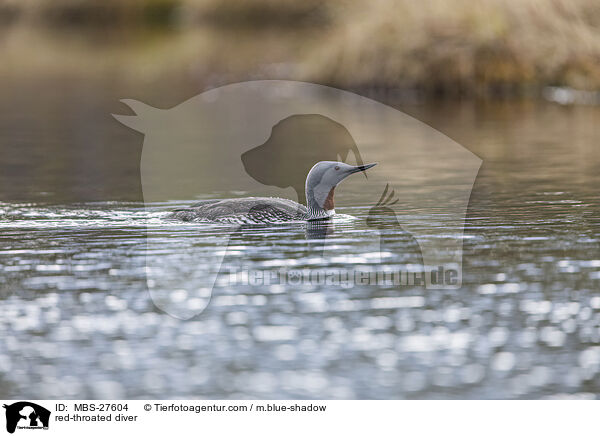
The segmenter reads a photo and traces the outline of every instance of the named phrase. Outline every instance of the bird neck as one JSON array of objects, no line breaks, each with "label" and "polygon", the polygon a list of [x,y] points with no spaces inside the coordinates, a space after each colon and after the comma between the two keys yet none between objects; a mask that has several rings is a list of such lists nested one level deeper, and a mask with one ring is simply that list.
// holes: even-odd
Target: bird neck
[{"label": "bird neck", "polygon": [[335,187],[328,189],[324,189],[321,187],[314,188],[307,183],[306,190],[306,194],[308,214],[308,219],[311,220],[329,218],[335,214],[334,203],[334,193]]}]

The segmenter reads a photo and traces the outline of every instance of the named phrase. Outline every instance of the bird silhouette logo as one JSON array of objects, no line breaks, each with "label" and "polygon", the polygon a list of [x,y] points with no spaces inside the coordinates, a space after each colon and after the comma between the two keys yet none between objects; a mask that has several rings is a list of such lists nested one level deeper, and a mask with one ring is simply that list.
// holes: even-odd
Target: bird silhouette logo
[{"label": "bird silhouette logo", "polygon": [[[377,203],[369,210],[366,221],[367,226],[375,229],[379,232],[380,242],[379,252],[384,253],[396,251],[401,252],[395,254],[408,254],[408,257],[404,255],[403,262],[410,262],[411,264],[422,265],[423,261],[421,253],[421,249],[416,238],[409,232],[403,228],[400,220],[396,212],[393,207],[399,203],[399,199],[395,196],[395,190],[391,189],[389,183],[387,183]],[[398,241],[398,245],[393,243]]]},{"label": "bird silhouette logo", "polygon": [[374,207],[370,209],[369,214],[367,221],[373,223],[374,217],[382,214],[391,215],[395,216],[395,212],[391,208],[394,204],[398,203],[399,199],[395,197],[395,191],[388,192],[389,190],[389,182],[385,187],[380,198]]}]

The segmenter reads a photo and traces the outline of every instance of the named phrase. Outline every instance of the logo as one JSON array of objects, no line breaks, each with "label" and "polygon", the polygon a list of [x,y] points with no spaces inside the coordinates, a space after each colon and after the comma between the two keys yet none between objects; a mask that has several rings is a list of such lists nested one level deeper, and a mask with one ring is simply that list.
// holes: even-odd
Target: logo
[{"label": "logo", "polygon": [[7,405],[2,405],[6,410],[6,428],[9,433],[14,433],[16,429],[48,429],[50,416],[51,412],[43,407],[31,402],[22,401]]},{"label": "logo", "polygon": [[[134,111],[134,115],[113,115],[117,120],[144,135],[140,167],[143,197],[149,213],[148,228],[159,217],[156,207],[175,200],[184,206],[217,203],[220,195],[231,198],[273,197],[289,199],[306,206],[306,182],[309,171],[317,162],[334,161],[360,166],[367,162],[380,163],[364,177],[353,179],[357,183],[353,203],[369,211],[352,224],[365,243],[353,246],[355,258],[369,259],[365,264],[350,260],[336,269],[336,275],[355,275],[368,268],[369,277],[393,272],[399,283],[422,283],[429,289],[456,289],[462,286],[462,256],[464,222],[472,188],[482,160],[453,140],[418,120],[391,107],[359,95],[325,86],[302,82],[268,80],[236,83],[209,90],[169,109],[159,109],[135,100],[121,100]],[[260,202],[254,209],[251,202],[231,208],[232,220],[207,232],[190,218],[174,224],[198,236],[186,239],[165,237],[163,232],[147,232],[146,281],[152,300],[158,308],[177,318],[190,319],[203,311],[209,303],[214,290],[227,289],[238,273],[267,278],[277,271],[271,264],[259,269],[234,243],[246,234],[245,223],[256,224],[265,210]],[[297,254],[304,248],[309,256],[320,252],[326,257],[335,223],[306,222],[306,243],[295,246]],[[323,199],[333,209],[333,184]],[[298,284],[299,271],[288,271],[291,285]],[[307,286],[316,285],[311,277]],[[369,278],[368,284],[378,285]]]}]

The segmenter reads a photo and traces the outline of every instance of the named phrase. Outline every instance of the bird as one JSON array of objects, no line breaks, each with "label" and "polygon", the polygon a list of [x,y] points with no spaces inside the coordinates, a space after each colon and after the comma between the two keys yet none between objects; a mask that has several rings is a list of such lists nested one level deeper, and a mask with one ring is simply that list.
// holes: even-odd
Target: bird
[{"label": "bird", "polygon": [[297,221],[313,221],[330,219],[335,215],[334,202],[334,190],[339,183],[354,173],[364,172],[378,163],[374,163],[354,166],[342,162],[330,161],[320,161],[311,168],[306,178],[305,189],[307,204],[303,205],[289,199],[270,197],[255,197],[205,200],[185,208],[173,210],[167,218],[188,222],[208,222],[228,224],[258,224],[281,223]]}]

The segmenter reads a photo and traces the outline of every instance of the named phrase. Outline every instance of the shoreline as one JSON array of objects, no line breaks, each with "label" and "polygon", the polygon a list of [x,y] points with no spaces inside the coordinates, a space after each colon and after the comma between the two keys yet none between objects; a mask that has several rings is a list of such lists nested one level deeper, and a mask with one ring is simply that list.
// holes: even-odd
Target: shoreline
[{"label": "shoreline", "polygon": [[451,6],[441,0],[420,4],[405,0],[381,0],[371,8],[361,9],[362,1],[323,3],[311,0],[299,4],[290,0],[257,0],[250,3],[239,0],[224,3],[213,0],[138,0],[125,4],[115,0],[80,2],[72,0],[43,0],[34,3],[10,1],[0,8],[0,56],[5,64],[1,76],[8,78],[70,77],[79,78],[109,77],[113,80],[140,80],[144,82],[191,80],[205,89],[247,80],[270,79],[298,80],[343,88],[398,93],[408,98],[445,99],[461,98],[491,100],[543,98],[562,103],[597,104],[600,85],[600,18],[593,0],[485,0],[474,5],[466,0],[458,0]]}]

